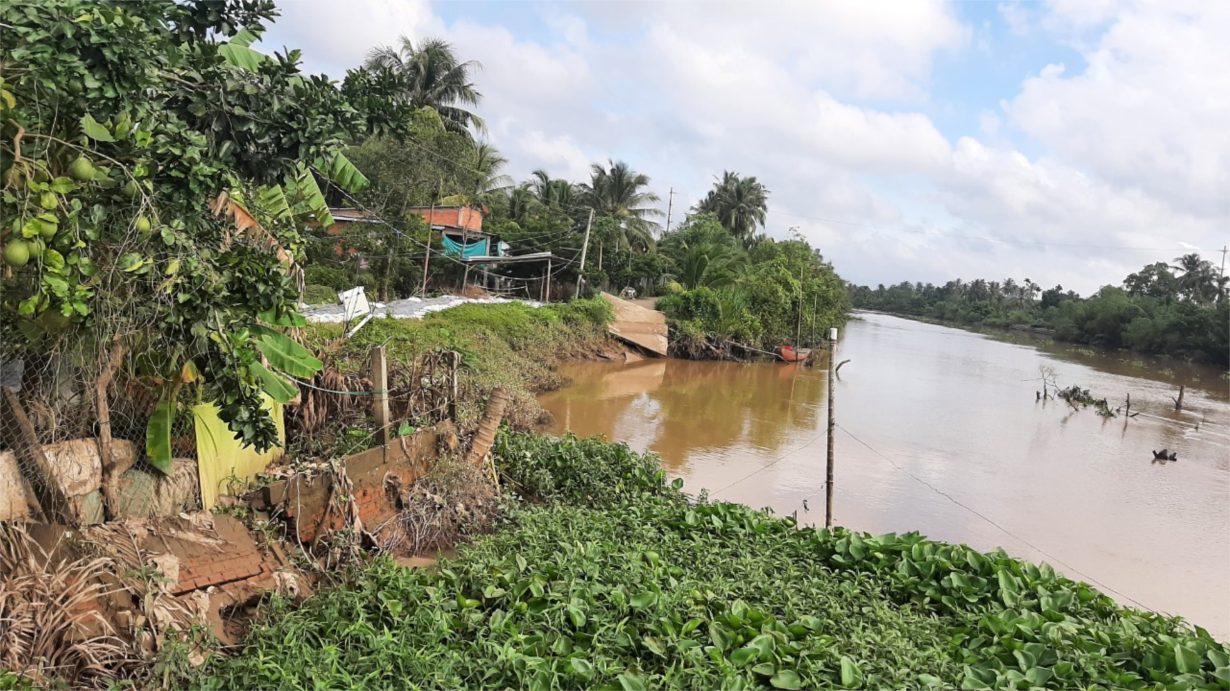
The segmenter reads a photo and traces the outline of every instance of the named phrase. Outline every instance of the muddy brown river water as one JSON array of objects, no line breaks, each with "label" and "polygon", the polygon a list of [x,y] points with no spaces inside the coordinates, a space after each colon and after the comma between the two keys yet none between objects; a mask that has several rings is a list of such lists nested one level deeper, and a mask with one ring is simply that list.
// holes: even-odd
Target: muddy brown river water
[{"label": "muddy brown river water", "polygon": [[[1000,546],[1014,556],[1049,563],[1072,578],[1091,582],[1123,603],[1183,616],[1223,640],[1230,639],[1230,385],[1216,369],[1076,349],[1064,344],[1023,342],[866,312],[846,327],[839,343],[839,360],[849,359],[836,385],[835,523],[872,533],[918,531],[934,539],[964,543],[985,550]],[[798,515],[803,522],[823,522],[827,406],[826,371],[794,365],[652,360],[634,364],[578,363],[563,368],[574,384],[539,398],[556,419],[550,431],[599,434],[659,453],[670,475],[684,478],[687,491]],[[1039,365],[1053,367],[1060,385],[1078,384],[1117,407],[1130,392],[1135,418],[1102,419],[1091,408],[1074,411],[1062,401],[1038,402]],[[1151,450],[1177,450],[1178,462],[1155,464]],[[1175,413],[1172,398],[1181,383],[1187,386],[1183,413]]]}]

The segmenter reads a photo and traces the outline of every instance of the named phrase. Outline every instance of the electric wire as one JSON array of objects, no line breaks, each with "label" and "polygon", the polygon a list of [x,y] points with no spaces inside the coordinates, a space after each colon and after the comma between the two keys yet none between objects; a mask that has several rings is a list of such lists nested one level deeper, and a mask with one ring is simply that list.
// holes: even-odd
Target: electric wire
[{"label": "electric wire", "polygon": [[1103,589],[1114,593],[1143,609],[1157,614],[1161,614],[1142,603],[1084,573],[1011,531],[979,511],[965,504],[921,478],[910,472],[839,424],[835,425],[851,438],[888,463],[901,472],[962,508],[998,529],[1002,532],[1039,553],[1063,567]]},{"label": "electric wire", "polygon": [[836,224],[888,232],[897,232],[932,236],[953,237],[953,238],[1045,247],[1055,247],[1135,251],[1156,251],[1179,252],[1205,251],[1191,248],[1167,248],[1114,245],[1101,245],[1070,243],[1059,243],[981,236],[941,231],[921,230],[885,226],[791,213],[778,210],[768,210],[769,215],[781,215],[824,223]]},{"label": "electric wire", "polygon": [[[415,238],[405,233],[388,222],[357,200],[354,196],[343,190],[338,189],[340,193],[359,209],[368,213],[368,219],[386,227],[400,237],[406,238],[415,244],[423,248],[429,253],[441,257],[461,266],[474,266],[469,262],[460,260],[447,253],[435,249]],[[532,282],[543,280],[539,278],[526,278],[501,276],[508,280]],[[561,258],[561,262],[569,262],[572,260],[565,260]],[[313,167],[316,172],[322,174],[319,170]],[[375,256],[389,256],[385,254]],[[554,271],[551,275],[558,273]]]}]

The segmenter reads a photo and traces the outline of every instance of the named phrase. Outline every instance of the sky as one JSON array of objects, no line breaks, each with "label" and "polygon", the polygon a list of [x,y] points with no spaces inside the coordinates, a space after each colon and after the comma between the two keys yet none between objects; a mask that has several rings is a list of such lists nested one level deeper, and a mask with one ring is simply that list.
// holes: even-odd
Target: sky
[{"label": "sky", "polygon": [[474,78],[483,99],[476,111],[488,122],[487,138],[510,160],[507,172],[520,181],[537,168],[574,181],[588,180],[590,163],[620,159],[646,174],[677,225],[726,169],[757,177],[770,192],[766,232],[781,239],[796,230],[818,247],[844,278],[862,284],[1011,278],[1090,293],[1146,265],[1196,250],[1219,266],[1230,237],[1230,2],[1171,0],[1052,0],[1044,2],[910,0],[771,2],[592,0],[572,2],[381,0],[280,0],[281,17],[265,34],[259,49],[300,48],[305,70],[340,79],[375,46],[439,36],[453,43],[459,58],[478,60],[484,68]]}]

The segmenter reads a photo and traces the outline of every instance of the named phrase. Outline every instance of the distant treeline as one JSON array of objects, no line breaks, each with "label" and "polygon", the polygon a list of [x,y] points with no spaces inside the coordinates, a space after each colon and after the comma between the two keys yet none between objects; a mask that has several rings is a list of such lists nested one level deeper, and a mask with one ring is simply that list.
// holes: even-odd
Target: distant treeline
[{"label": "distant treeline", "polygon": [[968,282],[957,279],[941,285],[904,282],[888,287],[850,286],[850,297],[855,308],[937,319],[960,324],[998,326],[1027,325],[1053,329],[1055,339],[1109,348],[1126,348],[1143,353],[1163,355],[1230,366],[1230,301],[1227,297],[1227,280],[1213,264],[1191,253],[1175,260],[1174,266],[1158,261],[1127,277],[1121,287],[1106,286],[1087,299],[1060,286],[1045,290],[1028,278],[1019,284],[1011,277],[1002,282],[979,279]]}]

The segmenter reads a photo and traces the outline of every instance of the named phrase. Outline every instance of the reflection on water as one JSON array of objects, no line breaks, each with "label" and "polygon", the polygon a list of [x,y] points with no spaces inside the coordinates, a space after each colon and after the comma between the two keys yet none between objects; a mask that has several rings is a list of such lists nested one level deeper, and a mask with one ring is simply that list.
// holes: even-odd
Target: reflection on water
[{"label": "reflection on water", "polygon": [[[1072,577],[1098,583],[1122,601],[1185,616],[1224,639],[1230,636],[1230,393],[1217,370],[1152,363],[1049,346],[1043,348],[883,315],[869,314],[849,325],[840,344],[840,359],[849,359],[836,386],[838,432],[835,513],[837,523],[872,532],[917,530],[936,539],[967,543],[984,550],[1000,545],[1016,556],[1051,563]],[[575,384],[540,398],[556,419],[552,431],[570,429],[581,435],[601,434],[660,454],[671,475],[683,477],[690,492],[707,489],[718,498],[762,506],[812,522],[822,517],[827,391],[824,371],[783,364],[746,364],[659,360],[634,364],[580,363],[563,368]],[[1090,409],[1074,411],[1063,403],[1035,401],[1039,364],[1054,367],[1061,387],[1077,383],[1117,405],[1130,393],[1136,418],[1103,420]],[[1184,412],[1176,413],[1171,399],[1179,382],[1188,385]],[[1177,450],[1179,462],[1154,464],[1151,449]]]}]

